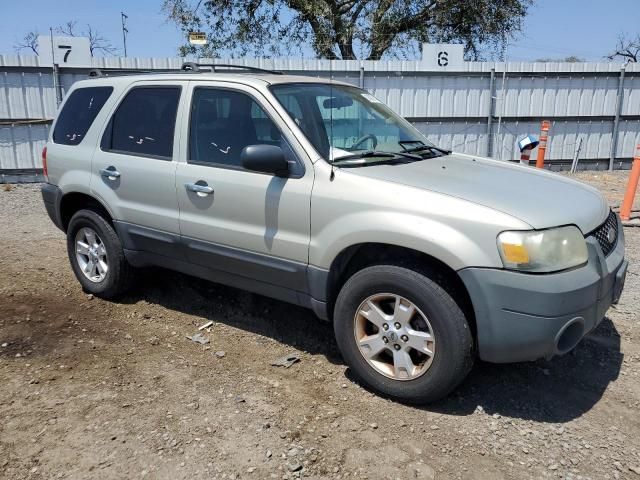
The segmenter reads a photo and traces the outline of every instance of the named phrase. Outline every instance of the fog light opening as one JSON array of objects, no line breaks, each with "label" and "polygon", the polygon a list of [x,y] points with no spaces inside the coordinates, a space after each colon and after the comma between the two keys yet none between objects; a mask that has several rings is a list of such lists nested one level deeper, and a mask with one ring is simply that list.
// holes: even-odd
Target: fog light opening
[{"label": "fog light opening", "polygon": [[584,320],[580,317],[576,317],[566,324],[560,331],[556,337],[556,349],[558,354],[564,354],[572,350],[580,341],[584,333]]}]

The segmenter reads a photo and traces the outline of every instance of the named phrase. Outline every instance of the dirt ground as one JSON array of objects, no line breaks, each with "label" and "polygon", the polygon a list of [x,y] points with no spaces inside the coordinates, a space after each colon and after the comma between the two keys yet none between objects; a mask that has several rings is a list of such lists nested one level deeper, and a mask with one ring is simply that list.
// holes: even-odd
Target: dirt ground
[{"label": "dirt ground", "polygon": [[[310,312],[280,302],[162,270],[147,272],[130,295],[115,303],[89,297],[82,292],[69,267],[63,234],[50,223],[41,202],[38,186],[18,185],[0,195],[0,478],[79,478],[252,479],[274,478],[505,479],[540,478],[640,479],[640,324],[640,228],[625,228],[630,269],[621,303],[610,310],[605,321],[570,354],[548,361],[510,365],[476,364],[466,381],[445,401],[418,409],[382,399],[353,382],[337,351],[330,324],[316,320]],[[627,174],[580,173],[578,177],[603,189],[614,206],[620,203]],[[208,321],[215,322],[206,335],[212,343],[200,346],[186,338]],[[296,352],[301,360],[289,368],[271,366],[274,359]]]}]

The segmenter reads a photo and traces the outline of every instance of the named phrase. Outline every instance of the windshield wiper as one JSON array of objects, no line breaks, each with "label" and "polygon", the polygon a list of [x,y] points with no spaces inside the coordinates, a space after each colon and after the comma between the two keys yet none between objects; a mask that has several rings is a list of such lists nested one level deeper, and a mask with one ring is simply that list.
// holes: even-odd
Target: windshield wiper
[{"label": "windshield wiper", "polygon": [[438,147],[429,145],[425,145],[424,144],[414,147],[405,149],[405,153],[419,152],[420,151],[428,150],[432,152],[438,152],[442,154],[443,155],[448,155],[452,153],[452,151]]},{"label": "windshield wiper", "polygon": [[[364,165],[368,164],[365,160],[366,158],[387,157],[394,163],[406,163],[405,161],[397,162],[398,157],[401,157],[409,159],[413,161],[423,160],[423,158],[418,155],[413,154],[406,151],[404,152],[389,152],[383,151],[369,150],[356,154],[344,156],[334,159],[332,163],[335,165],[347,164],[356,165]],[[384,162],[375,162],[372,164],[379,164]],[[361,160],[361,162],[357,162],[357,160]]]}]

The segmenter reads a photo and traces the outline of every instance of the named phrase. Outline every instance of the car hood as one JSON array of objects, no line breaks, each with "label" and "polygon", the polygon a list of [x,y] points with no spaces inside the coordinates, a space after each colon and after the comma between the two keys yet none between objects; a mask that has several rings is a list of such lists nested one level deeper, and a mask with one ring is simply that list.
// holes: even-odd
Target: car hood
[{"label": "car hood", "polygon": [[453,153],[449,155],[405,164],[372,166],[349,169],[351,173],[456,197],[500,211],[527,223],[534,229],[539,229],[570,224],[576,224],[585,234],[592,231],[605,221],[609,208],[603,196],[594,188],[562,176],[546,171],[498,160]]}]

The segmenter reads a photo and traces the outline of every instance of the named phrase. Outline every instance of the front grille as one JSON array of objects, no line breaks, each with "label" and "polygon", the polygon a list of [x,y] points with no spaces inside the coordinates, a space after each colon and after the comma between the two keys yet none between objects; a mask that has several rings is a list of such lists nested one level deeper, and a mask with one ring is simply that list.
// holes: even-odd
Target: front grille
[{"label": "front grille", "polygon": [[608,256],[616,246],[618,238],[618,224],[616,214],[612,211],[611,211],[605,222],[600,226],[588,235],[596,238],[605,256]]}]

